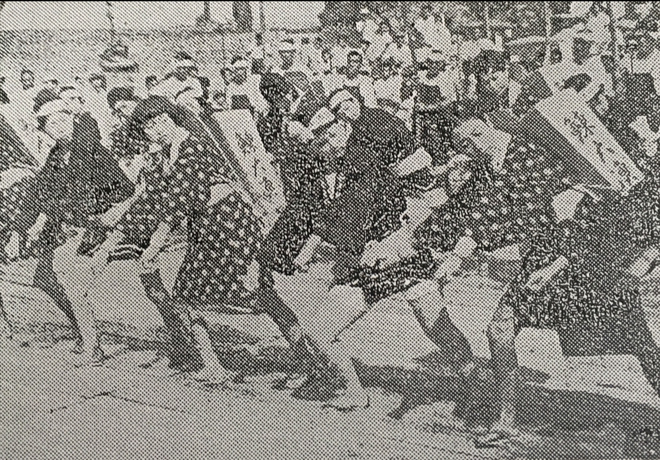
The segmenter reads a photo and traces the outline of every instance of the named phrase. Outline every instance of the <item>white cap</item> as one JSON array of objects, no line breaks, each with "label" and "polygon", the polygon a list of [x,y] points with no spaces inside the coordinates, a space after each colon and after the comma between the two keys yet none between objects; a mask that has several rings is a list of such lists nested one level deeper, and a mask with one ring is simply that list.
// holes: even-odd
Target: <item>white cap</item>
[{"label": "white cap", "polygon": [[38,113],[37,111],[36,117],[48,116],[55,113],[59,112],[63,112],[67,111],[67,107],[65,102],[61,99],[57,99],[45,103],[40,107]]},{"label": "white cap", "polygon": [[67,89],[60,91],[59,95],[63,99],[65,94],[68,97],[83,97],[78,89],[74,87],[66,88]]},{"label": "white cap", "polygon": [[353,100],[355,99],[353,95],[348,91],[344,89],[339,91],[330,99],[329,106],[331,110],[335,110],[340,104],[346,101]]},{"label": "white cap", "polygon": [[59,81],[57,77],[55,77],[55,75],[51,73],[48,74],[47,73],[43,80],[44,83],[52,81]]},{"label": "white cap", "polygon": [[229,66],[232,69],[237,69],[248,68],[249,66],[247,61],[243,58],[239,58],[238,60]]},{"label": "white cap", "polygon": [[287,40],[284,40],[280,42],[278,49],[279,52],[295,52],[296,48],[295,47],[291,42]]}]

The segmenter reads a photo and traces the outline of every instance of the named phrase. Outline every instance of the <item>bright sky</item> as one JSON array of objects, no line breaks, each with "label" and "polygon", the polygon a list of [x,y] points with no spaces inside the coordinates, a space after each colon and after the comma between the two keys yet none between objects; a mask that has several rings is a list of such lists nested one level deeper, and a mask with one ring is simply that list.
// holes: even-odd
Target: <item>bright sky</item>
[{"label": "bright sky", "polygon": [[[43,2],[11,1],[6,3],[0,15],[0,30],[25,29],[93,29],[110,27],[106,14],[106,2],[81,2],[65,1]],[[120,28],[145,29],[168,28],[177,25],[192,25],[203,10],[203,2],[194,1],[186,2],[180,1],[146,2],[112,1],[116,26]],[[324,5],[323,1],[273,2],[264,2],[267,26],[298,28],[318,25],[318,15],[322,10]],[[231,2],[211,1],[212,19],[223,22],[232,16]],[[258,2],[251,2],[254,19],[254,24],[258,27]]]}]

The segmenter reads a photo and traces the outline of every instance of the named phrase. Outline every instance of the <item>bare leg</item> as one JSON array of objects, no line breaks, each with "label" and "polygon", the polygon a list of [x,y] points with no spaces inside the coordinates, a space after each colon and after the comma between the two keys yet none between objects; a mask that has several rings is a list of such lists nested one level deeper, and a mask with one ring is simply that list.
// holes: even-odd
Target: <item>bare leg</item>
[{"label": "bare leg", "polygon": [[208,331],[208,326],[200,313],[196,312],[191,312],[191,327],[195,340],[197,346],[204,364],[204,368],[192,375],[196,380],[209,381],[215,383],[223,383],[229,380],[230,374],[221,364],[213,348],[211,340]]},{"label": "bare leg", "polygon": [[64,274],[67,281],[67,293],[78,324],[82,340],[74,350],[82,354],[84,363],[95,363],[100,362],[105,358],[99,342],[99,335],[96,325],[96,320],[93,307],[89,301],[88,295],[93,285],[96,278],[96,271],[92,263],[93,259],[83,256],[78,256],[71,262],[71,270]]},{"label": "bare leg", "polygon": [[297,389],[304,385],[312,374],[317,370],[327,364],[320,354],[316,345],[309,336],[305,334],[295,313],[281,298],[274,288],[272,273],[263,265],[261,271],[259,294],[260,298],[259,302],[264,310],[276,324],[289,344],[296,358],[302,365],[302,371],[289,374],[284,382],[278,383],[277,388],[288,389]]},{"label": "bare leg", "polygon": [[340,374],[345,380],[346,387],[343,393],[327,403],[326,406],[342,411],[348,411],[361,408],[365,408],[369,406],[369,398],[368,394],[362,385],[358,377],[353,361],[340,339],[329,346],[327,351],[330,361],[338,367]]},{"label": "bare leg", "polygon": [[148,299],[158,308],[171,340],[171,345],[169,353],[170,367],[183,371],[198,371],[204,366],[199,351],[194,344],[189,315],[186,310],[180,310],[165,288],[159,270],[152,273],[145,273],[139,276]]},{"label": "bare leg", "polygon": [[42,290],[53,299],[58,308],[63,312],[69,321],[73,330],[75,340],[82,343],[82,337],[79,325],[70,301],[66,294],[65,290],[59,282],[53,270],[53,259],[54,255],[52,251],[47,251],[39,260],[35,271],[34,280],[34,286]]},{"label": "bare leg", "polygon": [[0,293],[0,343],[7,343],[11,342],[12,338],[12,334],[11,327],[4,309],[3,299]]}]

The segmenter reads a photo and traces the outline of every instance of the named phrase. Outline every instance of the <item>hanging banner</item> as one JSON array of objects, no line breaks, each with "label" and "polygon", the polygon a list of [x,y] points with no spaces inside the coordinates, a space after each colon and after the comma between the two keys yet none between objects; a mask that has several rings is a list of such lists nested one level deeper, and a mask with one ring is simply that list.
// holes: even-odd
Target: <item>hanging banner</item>
[{"label": "hanging banner", "polygon": [[252,197],[255,205],[254,211],[262,221],[264,233],[268,233],[283,210],[285,205],[285,199],[282,181],[272,155],[264,147],[251,114],[249,110],[231,110],[215,113],[213,117],[220,127],[229,145],[228,160],[231,163],[243,184]]},{"label": "hanging banner", "polygon": [[550,155],[556,155],[566,166],[570,179],[575,183],[611,188],[620,192],[625,193],[642,180],[643,174],[584,101],[573,89],[561,91],[550,97],[539,102],[521,121],[521,132],[529,139],[543,146]]}]

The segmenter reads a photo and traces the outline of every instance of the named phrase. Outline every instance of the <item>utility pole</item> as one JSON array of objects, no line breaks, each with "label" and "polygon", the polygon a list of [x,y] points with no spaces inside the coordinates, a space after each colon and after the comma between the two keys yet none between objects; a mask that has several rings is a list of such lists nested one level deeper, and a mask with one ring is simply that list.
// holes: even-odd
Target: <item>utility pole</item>
[{"label": "utility pole", "polygon": [[484,16],[485,32],[486,38],[490,41],[492,41],[491,27],[490,8],[489,2],[484,2]]},{"label": "utility pole", "polygon": [[204,1],[203,20],[205,22],[210,24],[211,18],[210,1]]},{"label": "utility pole", "polygon": [[549,1],[544,1],[544,8],[545,30],[545,65],[549,65],[551,62],[551,52],[550,39],[552,31],[552,13]]},{"label": "utility pole", "polygon": [[611,37],[612,53],[614,61],[614,66],[612,75],[615,94],[620,98],[625,97],[625,87],[622,76],[623,76],[619,53],[620,46],[618,42],[617,23],[617,18],[616,18],[613,10],[611,1],[607,1],[607,11],[610,17],[609,28]]},{"label": "utility pole", "polygon": [[260,29],[262,33],[262,36],[266,31],[266,30],[265,7],[264,2],[265,1],[259,1],[259,11],[260,25]]}]

